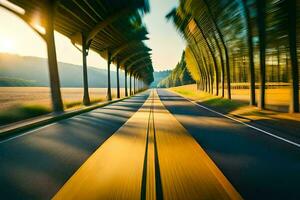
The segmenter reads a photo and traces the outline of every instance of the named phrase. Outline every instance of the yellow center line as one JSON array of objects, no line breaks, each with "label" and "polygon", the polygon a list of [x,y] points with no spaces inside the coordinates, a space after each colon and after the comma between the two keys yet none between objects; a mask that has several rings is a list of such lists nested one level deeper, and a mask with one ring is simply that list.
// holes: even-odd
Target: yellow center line
[{"label": "yellow center line", "polygon": [[166,199],[179,200],[186,199],[243,199],[201,147],[196,141],[168,110],[163,105],[156,91],[154,93],[154,118],[155,130],[159,164],[162,186],[163,198]]},{"label": "yellow center line", "polygon": [[96,150],[89,158],[65,184],[52,199],[124,199],[133,200],[141,198],[141,193],[142,177],[144,161],[146,141],[146,135],[148,126],[149,112],[152,102],[151,98],[148,98],[141,108],[115,133]]},{"label": "yellow center line", "polygon": [[182,199],[186,200],[191,199],[242,199],[240,195],[195,140],[167,109],[162,104],[156,90],[152,90],[150,96],[139,110],[115,133],[101,146],[92,154],[89,158],[65,184],[54,197],[53,199],[126,199],[130,200],[141,199],[151,200],[160,199]]},{"label": "yellow center line", "polygon": [[148,134],[147,147],[147,153],[146,157],[147,161],[146,169],[146,194],[145,199],[148,200],[155,200],[156,198],[156,189],[155,170],[155,153],[154,138],[154,134],[153,107],[153,92],[152,90],[151,95],[152,106],[151,108],[149,118]]}]

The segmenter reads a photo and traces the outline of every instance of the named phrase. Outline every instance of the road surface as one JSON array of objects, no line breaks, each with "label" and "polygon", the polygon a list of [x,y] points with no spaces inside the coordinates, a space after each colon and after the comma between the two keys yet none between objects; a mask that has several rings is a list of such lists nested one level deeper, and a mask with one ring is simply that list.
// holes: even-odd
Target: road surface
[{"label": "road surface", "polygon": [[167,90],[153,90],[124,101],[50,125],[0,143],[0,190],[2,196],[11,199],[73,199],[200,199],[272,199],[299,199],[300,161],[300,152],[299,148],[205,109]]},{"label": "road surface", "polygon": [[166,90],[158,90],[158,93],[164,105],[197,141],[217,165],[223,173],[241,194],[246,199],[300,199],[299,181],[300,179],[300,149],[277,139],[266,135],[239,123],[221,116],[195,105],[182,97]]},{"label": "road surface", "polygon": [[50,199],[68,179],[96,149],[120,127],[141,107],[149,95],[149,91],[128,99],[90,112],[43,127],[33,131],[27,132],[20,136],[7,141],[0,141],[0,191],[1,197],[6,197],[6,199]]}]

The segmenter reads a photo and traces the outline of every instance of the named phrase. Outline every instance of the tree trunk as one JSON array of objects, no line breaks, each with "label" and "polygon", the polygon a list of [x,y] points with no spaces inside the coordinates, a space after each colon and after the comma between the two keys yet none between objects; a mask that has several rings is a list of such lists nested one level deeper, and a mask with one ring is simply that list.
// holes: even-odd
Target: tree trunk
[{"label": "tree trunk", "polygon": [[219,36],[221,40],[222,46],[223,44],[225,54],[226,62],[227,81],[227,93],[228,99],[231,99],[231,90],[230,73],[230,69],[229,56],[227,47],[225,43],[223,35],[221,31],[211,10],[207,0],[204,0],[204,4],[205,3],[207,7],[212,20]]},{"label": "tree trunk", "polygon": [[[202,82],[203,89],[202,90],[204,89],[204,85],[203,84],[206,84],[204,80],[204,76],[205,76],[203,73],[202,69],[201,68],[198,60],[192,47],[191,45],[190,47],[190,51],[192,52],[193,56],[196,61],[200,74],[199,75],[201,76]],[[195,39],[193,36],[196,47],[197,45],[197,44]],[[199,53],[200,55],[200,52]]]},{"label": "tree trunk", "polygon": [[[205,41],[207,46],[208,46],[209,51],[212,57],[215,71],[216,83],[216,94],[218,97],[219,91],[218,93],[219,87],[219,82],[218,69],[216,59],[211,47],[202,29],[196,20],[194,20],[196,25],[198,26],[196,27],[200,30],[201,34],[203,37]],[[212,86],[212,91],[211,91],[213,95],[213,84]]]},{"label": "tree trunk", "polygon": [[55,9],[53,4],[49,2],[49,7],[48,5],[47,12],[46,17],[47,17],[45,29],[46,31],[45,38],[47,46],[48,60],[49,77],[50,83],[51,95],[53,111],[56,112],[62,112],[63,110],[63,105],[60,88],[60,84],[58,68],[56,53],[55,45],[54,32],[54,15]]},{"label": "tree trunk", "polygon": [[213,33],[215,42],[216,42],[217,47],[219,52],[221,65],[221,81],[222,93],[222,97],[224,97],[225,83],[225,70],[223,56],[221,48],[219,44],[219,42],[216,37],[215,33]]},{"label": "tree trunk", "polygon": [[208,92],[212,94],[213,94],[213,80],[214,82],[212,72],[210,68],[207,63],[205,56],[203,55],[202,57],[204,61],[204,65],[206,66],[209,82],[208,80]]},{"label": "tree trunk", "polygon": [[252,27],[251,25],[249,11],[247,5],[247,0],[242,0],[243,10],[245,14],[246,23],[247,29],[247,38],[248,48],[249,63],[248,76],[250,84],[250,99],[249,104],[252,106],[256,105],[255,82],[255,73],[254,56],[254,52],[252,38],[253,33],[252,32]]},{"label": "tree trunk", "polygon": [[129,93],[131,97],[132,94],[132,73],[130,73],[129,82],[130,82],[130,86]]},{"label": "tree trunk", "polygon": [[264,109],[265,107],[265,97],[266,69],[265,55],[266,51],[265,36],[266,38],[265,31],[265,0],[256,0],[257,10],[257,16],[258,30],[259,36],[260,56],[260,96],[259,107],[260,109]]},{"label": "tree trunk", "polygon": [[85,105],[90,105],[90,99],[89,95],[88,80],[87,63],[88,48],[86,42],[86,38],[84,34],[82,32],[82,47],[83,65],[83,90],[84,88],[83,103]]},{"label": "tree trunk", "polygon": [[119,67],[119,62],[117,62],[117,98],[120,98],[120,86],[119,75],[119,71],[120,65]]},{"label": "tree trunk", "polygon": [[233,61],[233,66],[232,64],[233,72],[232,74],[234,76],[232,77],[233,79],[233,83],[236,83],[237,82],[236,75],[236,59],[234,54],[233,55],[232,57]]},{"label": "tree trunk", "polygon": [[280,48],[278,45],[277,52],[277,82],[280,83],[281,82],[280,73]]},{"label": "tree trunk", "polygon": [[136,79],[134,75],[133,77],[133,94],[137,93],[136,92]]},{"label": "tree trunk", "polygon": [[297,1],[295,0],[288,0],[289,14],[288,12],[289,24],[289,49],[291,64],[291,71],[290,69],[291,74],[292,90],[291,95],[290,112],[299,112],[299,72],[298,68],[297,51],[297,36],[296,32],[297,14]]},{"label": "tree trunk", "polygon": [[288,82],[289,82],[290,77],[289,70],[289,48],[286,48],[285,53],[286,51],[286,57],[285,61],[286,65],[285,74],[285,81]]},{"label": "tree trunk", "polygon": [[107,76],[108,80],[107,93],[107,100],[110,101],[112,100],[111,90],[111,86],[110,73],[111,56],[111,52],[110,51],[106,52],[108,53],[108,58],[107,63],[108,65],[107,72],[108,78]]},{"label": "tree trunk", "polygon": [[210,75],[208,67],[206,63],[205,58],[202,52],[200,50],[200,54],[199,52],[203,66],[203,70],[205,81],[205,92],[210,92]]},{"label": "tree trunk", "polygon": [[127,82],[127,68],[125,65],[125,96],[128,97],[128,93]]}]

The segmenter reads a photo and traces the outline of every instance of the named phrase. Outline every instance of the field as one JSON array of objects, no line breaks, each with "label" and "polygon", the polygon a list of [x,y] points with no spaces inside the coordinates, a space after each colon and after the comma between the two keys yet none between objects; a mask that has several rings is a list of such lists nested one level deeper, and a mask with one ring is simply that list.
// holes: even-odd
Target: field
[{"label": "field", "polygon": [[[8,124],[30,118],[45,114],[51,113],[51,105],[50,88],[46,87],[0,87],[0,126]],[[82,106],[83,90],[82,88],[63,88],[61,89],[64,106],[66,110],[78,109]],[[105,101],[107,89],[105,88],[90,88],[89,91],[91,103],[95,103]],[[113,98],[116,97],[116,89],[112,88],[112,94]],[[121,97],[125,96],[123,87],[121,90]]]},{"label": "field", "polygon": [[[18,105],[40,105],[48,108],[52,107],[51,106],[50,88],[46,87],[0,87],[0,109],[1,111],[9,109],[14,107]],[[68,104],[82,101],[83,93],[83,88],[62,88],[61,90],[64,104]],[[91,100],[105,100],[106,96],[106,88],[90,88],[89,91]],[[112,90],[113,97],[117,96],[116,95],[116,90],[114,87]],[[122,87],[121,92],[121,96],[125,95],[124,94],[124,90]]]}]

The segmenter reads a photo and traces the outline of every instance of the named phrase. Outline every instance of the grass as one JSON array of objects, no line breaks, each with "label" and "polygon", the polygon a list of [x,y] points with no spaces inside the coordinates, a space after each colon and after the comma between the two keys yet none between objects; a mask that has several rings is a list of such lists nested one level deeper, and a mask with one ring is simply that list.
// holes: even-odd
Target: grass
[{"label": "grass", "polygon": [[[18,104],[13,106],[8,109],[2,109],[0,113],[0,126],[1,126],[27,119],[51,113],[51,109],[47,106],[46,105],[28,104]],[[72,101],[68,102],[64,103],[65,110],[69,110],[78,109],[83,107],[82,101]],[[92,104],[94,104],[99,103],[104,101],[104,98],[94,98],[90,101],[92,106]]]},{"label": "grass", "polygon": [[[65,102],[64,105],[65,109],[68,110],[79,108],[83,107],[84,106],[82,101],[71,101],[69,102]],[[102,98],[94,98],[96,99],[91,99],[90,101],[90,105],[102,102],[106,99]]]},{"label": "grass", "polygon": [[23,120],[41,115],[47,114],[51,112],[51,109],[45,106],[39,105],[14,105],[16,106],[12,107],[8,110],[2,110],[0,113],[0,125],[3,125]]},{"label": "grass", "polygon": [[81,107],[82,105],[82,101],[71,101],[73,102],[68,102],[64,103],[64,105],[65,109],[68,109],[77,107]]},{"label": "grass", "polygon": [[[41,115],[47,114],[51,112],[51,107],[50,88],[46,87],[0,87],[0,126],[5,125],[34,117]],[[64,103],[64,107],[66,111],[74,110],[86,107],[82,103],[82,88],[61,88]],[[91,105],[102,102],[106,100],[106,88],[90,88]],[[112,88],[112,98],[116,98],[116,89]],[[121,96],[124,96],[124,92],[122,88],[121,92]]]},{"label": "grass", "polygon": [[91,98],[90,103],[93,104],[105,101],[105,99],[103,98],[94,98],[96,99],[92,99]]},{"label": "grass", "polygon": [[203,92],[201,92],[197,91],[196,86],[192,85],[185,85],[187,86],[182,86],[171,88],[169,89],[180,94],[188,98],[198,101],[207,106],[210,106],[218,109],[222,111],[227,113],[235,110],[241,108],[239,107],[247,106],[247,104],[243,102],[238,101],[234,101],[219,97]]},{"label": "grass", "polygon": [[[173,91],[187,98],[200,102],[204,105],[213,108],[226,114],[230,114],[236,116],[253,121],[254,120],[281,120],[279,121],[286,120],[296,122],[300,122],[300,113],[284,113],[275,111],[267,110],[261,110],[253,106],[249,106],[246,101],[238,100],[231,100],[224,98],[218,97],[211,94],[200,91],[198,91],[195,84],[190,84],[192,85],[187,85],[171,88],[169,90]],[[275,97],[274,96],[268,97],[270,98]],[[282,98],[284,97],[279,97]]]},{"label": "grass", "polygon": [[[296,138],[300,138],[299,129],[300,131],[300,113],[285,113],[276,111],[266,110],[261,110],[254,106],[249,106],[247,102],[240,99],[236,100],[231,100],[224,98],[219,97],[197,90],[196,85],[187,85],[183,86],[171,88],[169,90],[173,91],[185,97],[201,103],[203,105],[211,108],[220,112],[231,116],[239,119],[244,122],[250,123],[254,123],[261,126],[268,127],[272,129],[280,131],[289,137]],[[270,95],[269,98],[275,98],[277,97],[276,102],[279,99],[286,98],[286,94],[280,94],[281,96],[277,98],[278,94],[276,95]],[[234,92],[239,93],[241,90]],[[271,90],[272,93],[274,90]],[[269,100],[275,100],[271,99]]]},{"label": "grass", "polygon": [[215,107],[222,110],[222,111],[227,113],[235,110],[240,108],[244,106],[248,106],[246,104],[241,102],[233,101],[227,99],[221,98],[217,97],[219,98],[214,98],[203,101],[202,103],[209,106],[214,107]]}]

